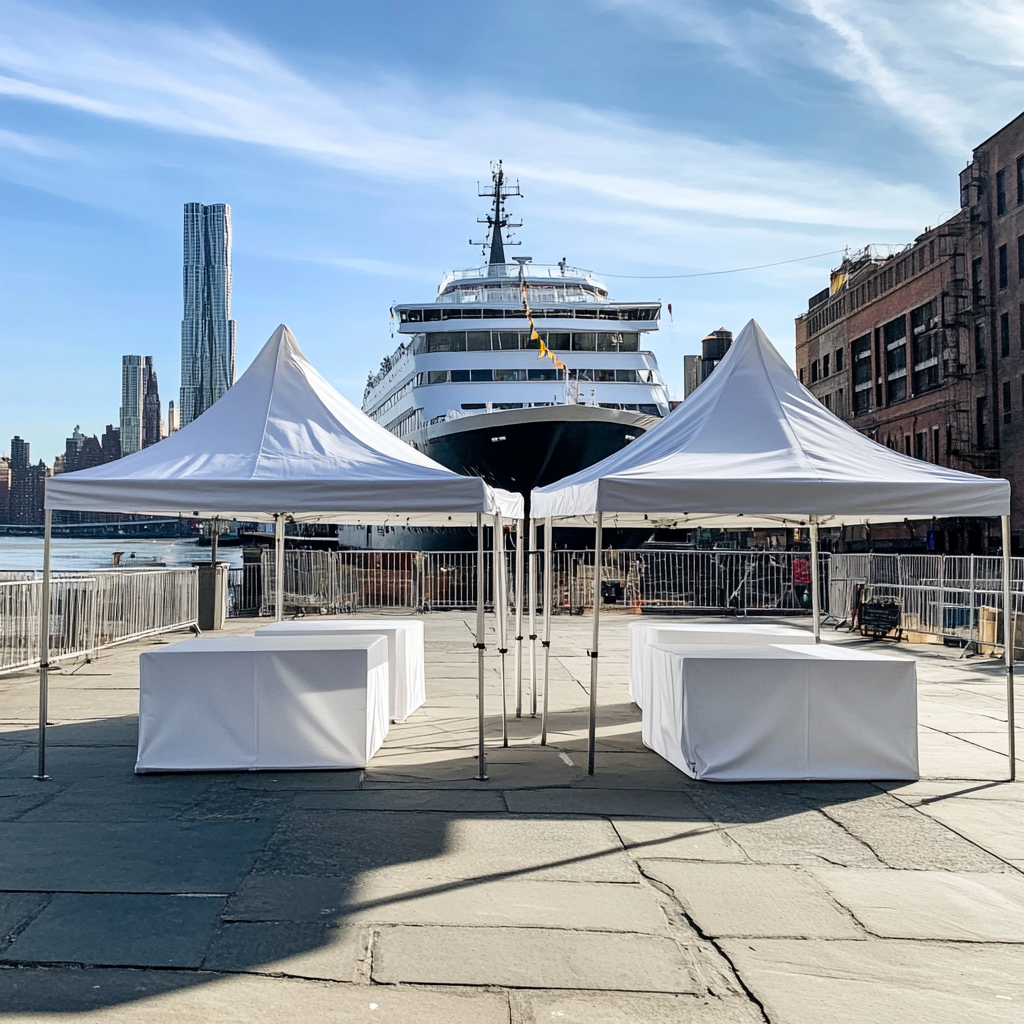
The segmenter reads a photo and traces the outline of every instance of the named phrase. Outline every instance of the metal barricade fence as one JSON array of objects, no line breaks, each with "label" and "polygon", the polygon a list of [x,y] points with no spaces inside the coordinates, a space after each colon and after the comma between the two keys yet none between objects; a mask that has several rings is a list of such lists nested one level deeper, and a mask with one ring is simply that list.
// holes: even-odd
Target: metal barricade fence
[{"label": "metal barricade fence", "polygon": [[[109,570],[90,573],[54,573],[51,577],[50,614],[50,661],[94,653],[103,648],[152,635],[196,625],[198,604],[198,575],[196,569],[161,569],[157,570]],[[39,625],[41,578],[0,582],[0,673],[38,665]]]}]

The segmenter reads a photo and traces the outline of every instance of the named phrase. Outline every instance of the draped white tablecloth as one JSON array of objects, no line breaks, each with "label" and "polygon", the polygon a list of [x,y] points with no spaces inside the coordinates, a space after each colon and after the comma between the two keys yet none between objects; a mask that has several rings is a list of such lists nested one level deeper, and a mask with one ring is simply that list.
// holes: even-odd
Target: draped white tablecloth
[{"label": "draped white tablecloth", "polygon": [[256,636],[292,635],[303,636],[336,635],[382,635],[387,637],[390,674],[389,718],[395,722],[402,722],[425,702],[425,670],[424,625],[421,619],[391,619],[347,618],[320,620],[300,620],[277,623],[256,630]]},{"label": "draped white tablecloth", "polygon": [[814,644],[814,634],[806,629],[750,619],[717,621],[699,621],[676,618],[672,619],[642,619],[629,623],[629,691],[631,699],[640,707],[644,707],[644,681],[650,679],[650,666],[647,651],[651,644],[746,644],[760,645],[777,643],[794,644]]},{"label": "draped white tablecloth", "polygon": [[721,781],[834,779],[918,779],[916,663],[910,659],[835,646],[651,645],[652,679],[643,713],[643,742],[692,778]]},{"label": "draped white tablecloth", "polygon": [[388,648],[384,637],[351,636],[293,637],[195,639],[140,655],[140,717],[137,773],[165,771],[350,768],[365,767],[388,733]]}]

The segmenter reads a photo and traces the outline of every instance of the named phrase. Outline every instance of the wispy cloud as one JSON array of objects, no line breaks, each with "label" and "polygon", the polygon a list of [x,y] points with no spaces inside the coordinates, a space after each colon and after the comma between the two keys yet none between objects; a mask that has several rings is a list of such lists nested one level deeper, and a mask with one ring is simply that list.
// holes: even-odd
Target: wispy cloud
[{"label": "wispy cloud", "polygon": [[849,169],[792,159],[764,147],[715,141],[684,133],[644,128],[620,116],[567,103],[532,103],[529,116],[517,116],[493,96],[426,96],[399,80],[353,75],[350,80],[318,82],[299,74],[264,48],[214,27],[190,32],[175,26],[103,21],[16,3],[0,3],[0,94],[172,132],[213,137],[266,147],[368,176],[458,182],[477,177],[492,155],[501,154],[521,175],[553,192],[582,197],[596,213],[619,208],[671,219],[714,217],[732,224],[792,225],[814,230],[863,229],[910,235],[940,206],[935,196],[917,185],[888,182]]}]

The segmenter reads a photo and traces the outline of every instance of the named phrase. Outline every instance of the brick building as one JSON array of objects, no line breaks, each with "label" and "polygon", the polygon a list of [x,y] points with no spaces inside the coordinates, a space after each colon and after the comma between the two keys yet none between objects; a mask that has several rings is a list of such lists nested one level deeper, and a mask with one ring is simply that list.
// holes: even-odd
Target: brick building
[{"label": "brick building", "polygon": [[[874,439],[908,455],[966,471],[1008,478],[1012,489],[1011,528],[1016,549],[1024,542],[1024,113],[974,150],[972,161],[961,175],[961,211],[936,228],[928,228],[900,253],[882,253],[872,247],[849,256],[832,272],[830,285],[809,300],[808,311],[796,319],[796,364],[801,381],[834,413]],[[945,550],[985,549],[975,523],[945,522],[943,526]]]}]

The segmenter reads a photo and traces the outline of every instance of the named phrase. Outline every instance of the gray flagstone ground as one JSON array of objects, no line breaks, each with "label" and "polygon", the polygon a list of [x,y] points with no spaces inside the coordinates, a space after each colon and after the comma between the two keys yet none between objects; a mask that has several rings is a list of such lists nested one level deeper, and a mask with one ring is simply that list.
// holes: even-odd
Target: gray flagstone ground
[{"label": "gray flagstone ground", "polygon": [[[898,647],[919,660],[922,782],[714,785],[689,781],[640,742],[639,713],[627,696],[627,615],[603,619],[597,775],[586,775],[589,620],[563,617],[554,620],[549,747],[539,747],[539,718],[515,719],[509,656],[509,748],[500,748],[498,654],[488,649],[488,782],[476,782],[476,670],[470,617],[451,613],[427,616],[428,703],[397,726],[367,771],[134,776],[139,652],[176,636],[125,646],[52,676],[49,782],[35,782],[35,676],[0,677],[0,1020],[65,1021],[78,1012],[97,1022],[489,1022],[866,1024],[1010,1021],[1024,1016],[1024,785],[1006,783],[1006,725],[1002,664],[941,647]],[[233,621],[225,633],[250,633],[256,622]],[[826,629],[827,642],[867,643]]]}]

